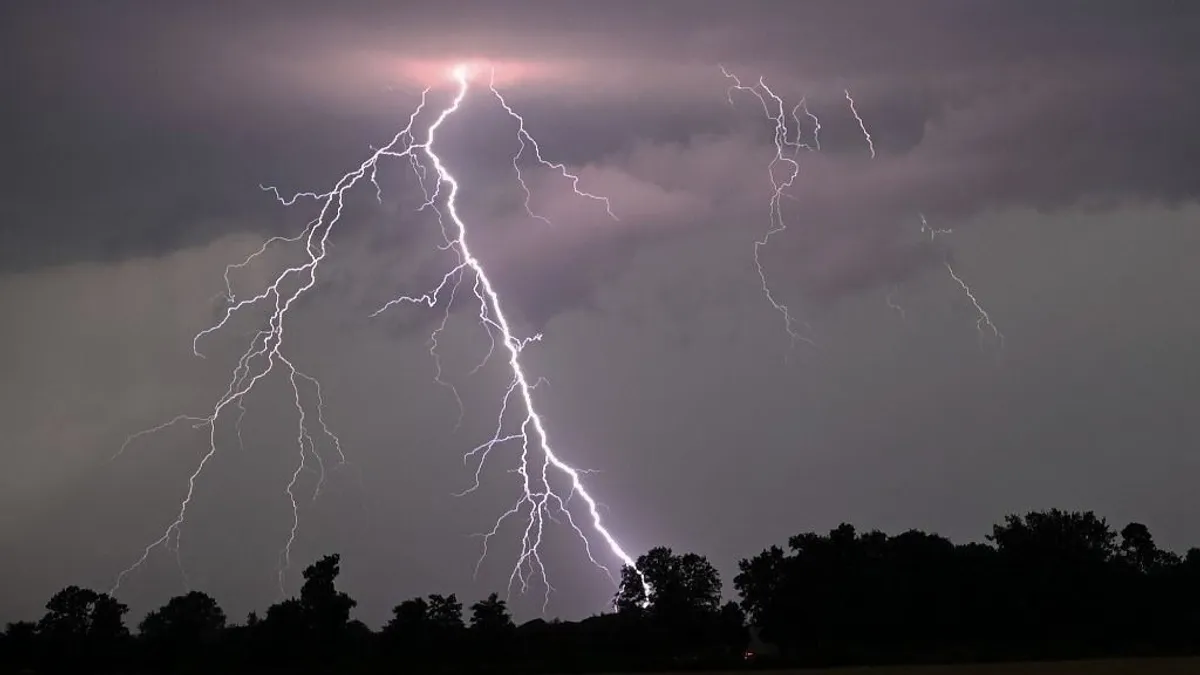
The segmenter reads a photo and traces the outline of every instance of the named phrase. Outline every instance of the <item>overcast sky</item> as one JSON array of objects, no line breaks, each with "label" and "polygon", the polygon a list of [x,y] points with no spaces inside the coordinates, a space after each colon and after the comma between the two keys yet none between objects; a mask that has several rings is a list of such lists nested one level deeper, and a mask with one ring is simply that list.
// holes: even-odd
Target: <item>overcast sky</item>
[{"label": "overcast sky", "polygon": [[[609,197],[616,221],[554,173],[522,165],[540,221],[527,216],[510,158],[520,148],[515,125],[479,78],[441,132],[438,151],[462,184],[460,211],[518,336],[545,335],[522,353],[550,439],[562,458],[578,466],[609,530],[632,556],[658,544],[708,555],[731,584],[737,561],[793,534],[849,522],[863,528],[923,528],[963,541],[980,538],[1007,513],[1054,507],[1095,510],[1117,524],[1144,521],[1168,549],[1200,545],[1200,415],[1196,415],[1200,188],[1200,55],[1194,39],[1200,4],[1163,1],[631,2],[297,2],[6,2],[0,13],[0,147],[4,147],[0,219],[0,621],[38,617],[52,592],[72,582],[105,590],[173,520],[209,435],[182,424],[139,439],[113,460],[127,435],[183,414],[208,416],[265,313],[246,312],[200,342],[207,359],[192,355],[192,337],[223,316],[224,271],[273,236],[296,236],[320,209],[309,200],[284,208],[258,186],[323,193],[405,125],[426,85],[435,111],[455,94],[444,69],[464,58],[498,63],[497,82],[549,159],[566,163],[584,190]],[[484,532],[519,494],[518,444],[496,449],[477,492],[461,455],[492,435],[510,373],[500,355],[472,374],[489,347],[467,282],[439,339],[443,375],[462,397],[437,384],[429,339],[443,312],[413,305],[369,316],[395,295],[427,292],[453,263],[407,163],[380,162],[381,202],[365,180],[349,197],[314,286],[287,315],[284,354],[323,385],[324,416],[350,463],[318,436],[328,475],[317,499],[313,474],[297,482],[300,522],[283,591],[296,593],[301,566],[327,552],[343,553],[343,588],[360,601],[357,616],[375,627],[407,596],[456,592],[469,603],[508,583],[521,530],[510,520],[473,578]],[[293,521],[286,489],[299,457],[296,407],[281,368],[246,399],[240,444],[231,406],[217,425],[218,452],[197,482],[177,554],[157,548],[117,595],[140,615],[189,587],[212,593],[236,620],[279,599],[278,558]],[[750,93],[728,91],[721,64],[751,85],[761,76],[790,108],[803,98],[821,123],[821,152],[801,152],[799,177],[781,206],[787,227],[760,256],[776,299],[788,305],[805,340],[792,344],[754,269],[753,244],[768,229],[773,128]],[[575,619],[604,609],[614,590],[567,526],[550,524],[542,555],[555,590],[547,613]],[[283,246],[230,276],[237,294],[259,293],[304,249]],[[619,566],[574,499],[575,514],[602,564]],[[978,313],[950,270],[966,282],[1005,340],[977,331]],[[540,612],[541,589],[512,599],[521,619]],[[874,159],[844,96],[849,90],[877,151]],[[919,218],[954,233],[930,239]]]}]

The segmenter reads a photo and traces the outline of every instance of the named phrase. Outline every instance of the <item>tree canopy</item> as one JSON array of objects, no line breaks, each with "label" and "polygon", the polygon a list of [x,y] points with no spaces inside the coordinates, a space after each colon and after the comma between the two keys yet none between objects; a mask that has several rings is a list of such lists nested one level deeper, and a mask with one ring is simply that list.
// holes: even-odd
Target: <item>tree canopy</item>
[{"label": "tree canopy", "polygon": [[136,635],[125,627],[126,606],[106,594],[71,585],[52,595],[40,620],[10,623],[0,637],[0,671],[149,673],[226,671],[350,672],[403,669],[429,673],[495,672],[552,673],[729,668],[757,662],[794,666],[1200,653],[1200,548],[1179,555],[1159,548],[1147,526],[1131,522],[1118,531],[1093,513],[1052,510],[1007,516],[978,542],[958,544],[936,534],[913,530],[893,535],[843,524],[825,533],[803,532],[740,561],[732,585],[739,600],[724,600],[719,571],[702,555],[657,546],[623,569],[611,611],[577,622],[536,619],[517,626],[505,598],[493,593],[465,607],[455,594],[430,594],[401,601],[378,633],[352,617],[358,603],[337,587],[341,557],[325,556],[304,569],[301,591],[232,626],[214,598],[196,590],[169,599],[138,622]]}]

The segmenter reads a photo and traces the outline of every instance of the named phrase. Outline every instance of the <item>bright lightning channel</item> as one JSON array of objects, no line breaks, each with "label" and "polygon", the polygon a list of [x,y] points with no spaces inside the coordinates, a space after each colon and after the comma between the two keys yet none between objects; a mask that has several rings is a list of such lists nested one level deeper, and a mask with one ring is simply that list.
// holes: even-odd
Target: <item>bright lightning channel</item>
[{"label": "bright lightning channel", "polygon": [[[576,496],[585,503],[591,527],[624,565],[635,566],[635,562],[604,524],[597,502],[582,483],[583,471],[565,462],[552,447],[532,395],[540,380],[530,382],[519,356],[529,343],[542,337],[516,338],[498,295],[483,266],[467,243],[468,228],[456,209],[460,185],[434,150],[435,137],[445,120],[458,111],[468,93],[474,67],[461,63],[450,72],[458,88],[452,101],[425,129],[425,141],[417,142],[413,127],[426,105],[430,88],[426,88],[406,127],[325,193],[305,192],[284,198],[275,187],[263,187],[287,207],[303,197],[321,202],[320,214],[296,237],[274,237],[240,262],[225,267],[227,307],[221,320],[194,336],[193,348],[198,357],[200,339],[224,327],[238,311],[263,304],[271,311],[264,328],[256,333],[235,366],[226,391],[206,416],[180,415],[163,424],[129,435],[118,455],[137,439],[183,422],[208,430],[209,446],[187,481],[187,489],[176,515],[160,536],[147,545],[134,563],[119,573],[110,592],[117,592],[125,578],[144,564],[159,545],[178,554],[181,531],[200,476],[217,451],[216,432],[218,418],[231,404],[245,414],[244,401],[256,384],[279,366],[285,370],[297,412],[297,463],[285,490],[292,509],[291,527],[281,552],[278,574],[281,593],[298,527],[300,506],[295,490],[300,476],[314,462],[319,478],[313,497],[318,495],[325,479],[325,465],[311,431],[310,416],[336,451],[339,466],[347,463],[338,437],[325,425],[320,383],[297,368],[283,353],[284,318],[294,302],[316,283],[317,269],[327,254],[329,235],[340,219],[346,194],[365,176],[375,187],[377,200],[383,198],[376,176],[379,159],[388,157],[408,160],[426,200],[418,211],[431,208],[437,215],[446,244],[438,249],[453,251],[457,261],[434,289],[420,296],[398,296],[374,312],[374,317],[396,304],[424,304],[432,308],[446,295],[444,319],[432,333],[430,352],[436,361],[436,382],[454,388],[442,380],[436,340],[446,324],[456,293],[465,276],[472,276],[480,323],[492,340],[492,348],[474,370],[481,368],[494,352],[497,336],[507,354],[512,377],[501,404],[493,437],[464,454],[464,463],[475,460],[474,484],[460,494],[470,493],[481,485],[481,473],[491,451],[502,445],[520,442],[521,452],[516,472],[522,479],[522,492],[512,507],[499,516],[491,530],[482,534],[483,550],[475,571],[487,556],[489,543],[509,518],[525,518],[520,552],[509,578],[509,593],[517,583],[525,593],[536,574],[545,590],[543,611],[553,590],[540,554],[546,523],[561,514],[582,543],[589,560],[615,582],[612,572],[595,558],[591,542],[567,506]],[[233,291],[228,273],[248,265],[275,243],[297,243],[303,239],[308,261],[283,270],[264,291],[240,300]],[[549,224],[549,220],[534,213],[529,204],[531,194],[517,164],[530,146],[537,162],[570,180],[575,194],[603,203],[608,214],[616,219],[607,198],[579,190],[579,179],[562,164],[547,161],[523,121],[495,87],[494,74],[488,88],[510,116],[517,120],[520,149],[512,159],[530,216]],[[515,394],[525,412],[517,433],[505,433],[506,419]],[[549,481],[552,471],[567,478],[571,489],[564,495],[555,492]],[[431,164],[436,176],[432,189],[427,185],[428,169],[422,156]],[[311,387],[316,406],[305,406],[304,387]],[[540,467],[534,467],[533,453],[541,454]],[[643,578],[643,588],[648,598],[651,590]],[[240,414],[235,424],[240,442]],[[297,285],[285,291],[285,281]]]}]

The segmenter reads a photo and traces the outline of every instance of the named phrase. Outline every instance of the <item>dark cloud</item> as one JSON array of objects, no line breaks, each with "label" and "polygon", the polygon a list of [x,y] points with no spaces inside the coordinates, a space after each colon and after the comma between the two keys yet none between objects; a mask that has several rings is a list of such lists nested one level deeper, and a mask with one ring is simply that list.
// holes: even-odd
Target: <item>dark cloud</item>
[{"label": "dark cloud", "polygon": [[[413,101],[414,84],[400,81],[402,60],[476,54],[567,63],[579,81],[512,93],[555,156],[574,165],[598,163],[622,170],[621,159],[636,144],[686,142],[697,134],[726,131],[731,119],[718,103],[724,86],[714,65],[725,60],[751,81],[761,73],[792,101],[804,94],[823,113],[828,153],[858,149],[857,129],[842,108],[841,86],[852,86],[885,161],[904,169],[909,182],[859,194],[892,209],[889,191],[903,189],[912,206],[961,218],[988,206],[1070,204],[1084,193],[1179,200],[1195,196],[1196,182],[1181,168],[1197,161],[1196,141],[1186,132],[1196,112],[1195,85],[1199,76],[1186,31],[1199,10],[1167,1],[1133,11],[1125,3],[960,3],[939,1],[900,5],[819,2],[785,10],[760,3],[631,3],[621,7],[583,3],[484,3],[442,16],[436,8],[403,3],[383,8],[373,3],[179,6],[132,2],[76,9],[19,2],[8,7],[7,46],[16,67],[5,85],[8,164],[4,261],[9,269],[95,257],[121,258],[205,242],[234,228],[274,234],[285,231],[278,212],[255,187],[266,181],[308,190],[353,164],[368,143],[386,140]],[[197,229],[188,219],[230,224]],[[705,184],[691,186],[700,194],[720,188]],[[496,136],[490,125],[478,137]]]}]

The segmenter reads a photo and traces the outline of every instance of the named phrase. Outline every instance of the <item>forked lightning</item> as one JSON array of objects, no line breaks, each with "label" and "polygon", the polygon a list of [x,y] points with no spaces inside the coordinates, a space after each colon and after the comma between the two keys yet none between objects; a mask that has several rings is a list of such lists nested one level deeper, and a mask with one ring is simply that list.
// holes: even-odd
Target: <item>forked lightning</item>
[{"label": "forked lightning", "polygon": [[[516,337],[503,308],[502,300],[468,242],[468,228],[456,206],[460,185],[433,148],[441,125],[461,107],[477,69],[461,63],[450,72],[457,89],[454,97],[421,132],[415,130],[431,89],[426,88],[406,127],[325,193],[304,192],[285,198],[275,188],[267,187],[284,206],[305,198],[321,203],[319,215],[295,238],[274,237],[241,262],[226,267],[226,308],[220,321],[196,335],[194,349],[199,356],[199,340],[225,326],[237,312],[264,304],[270,315],[236,363],[228,387],[206,416],[179,416],[162,425],[131,435],[122,450],[137,438],[184,421],[208,430],[208,449],[189,478],[179,509],[160,537],[145,547],[137,560],[119,574],[111,591],[118,590],[123,580],[145,562],[157,546],[179,550],[180,534],[200,476],[217,451],[217,420],[231,404],[244,413],[243,401],[257,383],[280,367],[291,386],[297,414],[297,463],[285,491],[294,515],[280,556],[279,579],[282,591],[299,522],[299,506],[295,490],[300,474],[313,463],[320,477],[317,492],[324,481],[324,461],[317,450],[314,429],[336,450],[338,466],[346,463],[339,439],[324,423],[320,383],[298,369],[283,353],[284,320],[292,304],[317,282],[317,270],[327,254],[330,234],[340,219],[346,194],[364,177],[375,186],[377,199],[383,194],[375,176],[381,158],[394,158],[408,161],[427,200],[420,209],[430,208],[437,214],[445,243],[440,249],[453,252],[455,261],[432,290],[419,296],[399,296],[376,311],[375,316],[398,304],[444,305],[445,316],[431,336],[431,353],[435,357],[437,381],[443,384],[436,343],[461,283],[469,277],[476,297],[480,324],[492,340],[492,352],[499,340],[512,376],[501,404],[493,437],[464,454],[464,462],[474,462],[474,482],[462,495],[480,487],[483,469],[492,451],[504,445],[520,444],[516,470],[523,487],[516,501],[483,536],[482,564],[491,540],[509,518],[523,519],[520,551],[509,578],[509,590],[527,591],[536,576],[545,590],[543,610],[553,590],[540,551],[548,521],[560,514],[581,541],[589,560],[616,582],[613,573],[597,559],[585,527],[599,535],[610,554],[627,566],[635,563],[603,522],[597,501],[583,484],[583,471],[570,466],[551,446],[542,417],[537,413],[533,393],[538,381],[530,381],[520,360],[523,349],[542,336]],[[238,299],[233,292],[228,272],[248,265],[275,243],[298,243],[303,240],[308,261],[282,271],[266,289],[251,297]],[[608,199],[579,189],[580,178],[561,164],[548,161],[522,119],[497,90],[493,78],[488,89],[516,123],[520,149],[512,160],[529,215],[547,224],[551,221],[530,209],[531,193],[518,164],[530,147],[536,162],[569,180],[576,195],[602,203],[607,213],[615,218]],[[579,524],[569,505],[576,497],[585,504],[587,523]],[[520,406],[518,430],[508,432],[510,407],[515,401]],[[570,486],[563,494],[556,492],[550,482],[556,475]],[[429,168],[435,173],[429,185]]]},{"label": "forked lightning", "polygon": [[[805,97],[787,113],[783,99],[772,91],[761,75],[755,85],[745,85],[739,78],[724,67],[719,67],[725,78],[734,82],[726,90],[728,102],[733,105],[732,95],[735,90],[747,92],[759,101],[767,118],[774,126],[773,142],[774,154],[768,166],[768,174],[773,190],[769,203],[769,226],[762,238],[754,242],[754,260],[766,300],[783,316],[785,328],[793,344],[800,339],[812,344],[812,340],[797,333],[791,310],[772,291],[760,258],[760,251],[767,246],[771,237],[787,229],[782,212],[782,198],[791,196],[785,192],[794,185],[801,168],[797,160],[800,150],[819,151],[821,123],[817,116],[809,111]],[[948,260],[943,264],[952,279],[959,285],[977,313],[977,328],[982,341],[985,327],[990,330],[1003,347],[1004,337],[989,315],[979,302],[970,286],[958,275]],[[849,89],[843,89],[844,97],[866,143],[871,159],[875,159],[877,155],[872,135],[859,112]],[[952,233],[952,229],[936,229],[930,226],[924,214],[919,214],[922,234],[927,234],[931,241],[939,236]],[[907,312],[895,300],[896,289],[893,285],[887,292],[885,299],[887,306],[898,313],[903,321],[907,319]],[[803,127],[798,113],[801,109],[812,122],[812,144],[802,141]],[[795,126],[794,132],[788,129],[788,117]]]},{"label": "forked lightning", "polygon": [[[819,151],[821,123],[818,117],[808,109],[805,97],[787,112],[782,98],[773,92],[761,75],[755,85],[747,85],[722,65],[720,69],[725,78],[733,82],[726,90],[728,104],[733,105],[733,94],[735,90],[749,93],[759,101],[766,117],[774,126],[773,142],[774,154],[767,168],[769,178],[773,191],[769,201],[769,225],[762,237],[754,242],[753,255],[763,294],[771,305],[783,318],[784,326],[793,347],[798,340],[813,344],[812,339],[797,332],[794,317],[788,306],[777,298],[772,291],[760,257],[761,251],[768,245],[771,238],[787,229],[782,210],[782,198],[791,196],[785,192],[793,186],[800,172],[798,158],[800,150]],[[872,158],[876,156],[873,141],[847,89],[844,94],[865,138]],[[812,121],[811,143],[802,141],[803,131],[799,110]],[[788,126],[789,116],[795,128],[793,132]]]}]

